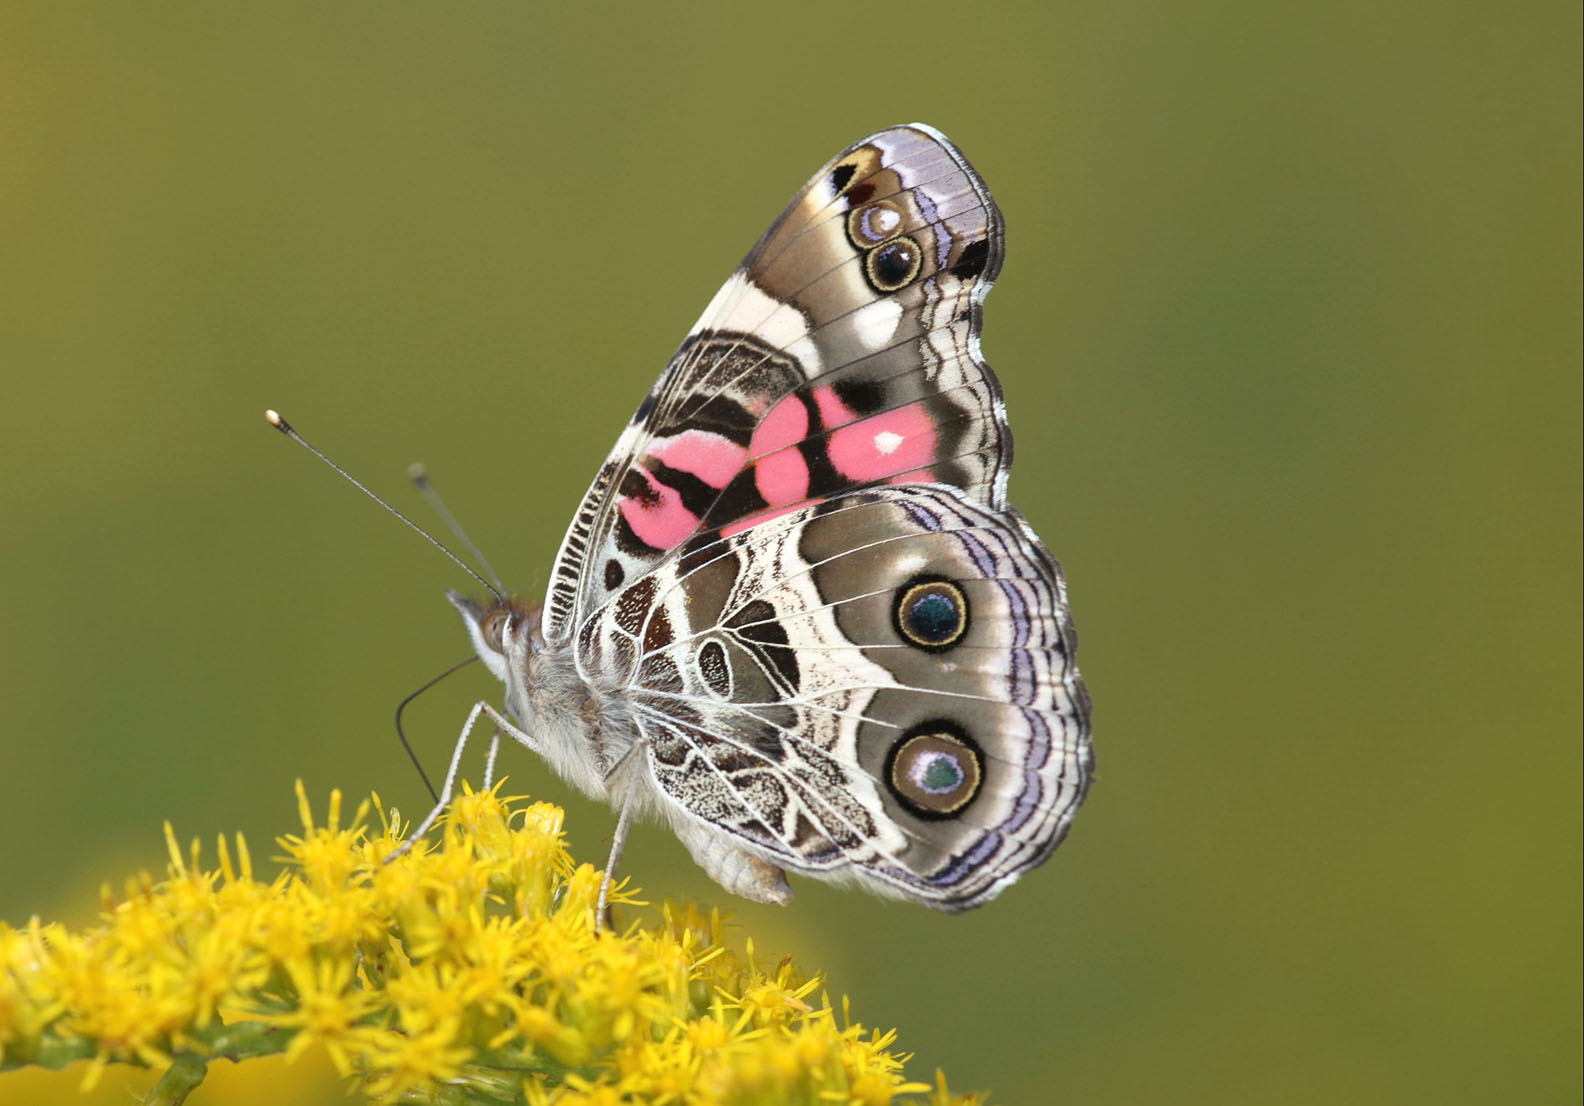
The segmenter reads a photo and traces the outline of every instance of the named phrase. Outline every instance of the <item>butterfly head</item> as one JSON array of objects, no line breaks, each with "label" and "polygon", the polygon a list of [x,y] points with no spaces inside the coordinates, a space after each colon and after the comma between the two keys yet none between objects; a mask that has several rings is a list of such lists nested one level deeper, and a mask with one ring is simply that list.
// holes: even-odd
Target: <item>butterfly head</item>
[{"label": "butterfly head", "polygon": [[519,671],[528,657],[543,647],[544,642],[541,630],[541,606],[528,605],[514,598],[500,598],[484,606],[459,592],[447,591],[447,597],[461,614],[476,653],[497,678],[506,681],[508,671],[515,666]]}]

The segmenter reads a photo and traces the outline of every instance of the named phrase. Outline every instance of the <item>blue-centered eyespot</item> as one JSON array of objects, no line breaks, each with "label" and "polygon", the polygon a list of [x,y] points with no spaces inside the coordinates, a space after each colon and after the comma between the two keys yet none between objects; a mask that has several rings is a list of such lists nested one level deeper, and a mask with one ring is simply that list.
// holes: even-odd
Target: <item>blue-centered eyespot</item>
[{"label": "blue-centered eyespot", "polygon": [[969,611],[966,596],[958,584],[943,578],[917,578],[899,590],[894,610],[894,620],[899,634],[910,644],[929,651],[941,651],[951,648],[963,638],[969,625]]},{"label": "blue-centered eyespot", "polygon": [[954,725],[943,721],[916,726],[895,744],[889,754],[885,777],[891,791],[906,808],[920,817],[934,819],[951,817],[965,808],[979,792],[982,780],[982,759],[978,748]]}]

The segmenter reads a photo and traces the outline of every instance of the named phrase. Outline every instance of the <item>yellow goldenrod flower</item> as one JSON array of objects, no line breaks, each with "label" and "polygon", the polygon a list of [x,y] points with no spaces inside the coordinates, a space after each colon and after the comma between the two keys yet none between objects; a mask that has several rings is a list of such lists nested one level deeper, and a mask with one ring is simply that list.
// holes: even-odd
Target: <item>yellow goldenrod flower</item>
[{"label": "yellow goldenrod flower", "polygon": [[[218,868],[205,871],[196,844],[185,858],[167,825],[169,870],[163,883],[141,875],[118,897],[107,891],[103,924],[80,934],[35,920],[20,929],[0,924],[0,1070],[88,1061],[82,1083],[90,1088],[109,1064],[139,1064],[164,1072],[147,1103],[179,1102],[202,1081],[210,1061],[318,1052],[374,1103],[519,1104],[526,1106],[713,1106],[956,1103],[939,1075],[935,1087],[905,1080],[892,1033],[869,1032],[820,997],[821,977],[804,975],[787,959],[762,968],[750,942],[741,955],[727,942],[720,913],[667,904],[652,924],[596,933],[593,914],[602,873],[567,854],[560,808],[467,790],[454,801],[439,836],[386,863],[402,840],[402,827],[373,798],[342,826],[340,794],[332,792],[327,822],[319,826],[299,784],[300,833],[279,838],[286,869],[270,883],[257,881],[245,841],[220,842]],[[617,886],[613,902],[641,906],[626,886]],[[378,811],[383,829],[369,830],[369,812]]]}]

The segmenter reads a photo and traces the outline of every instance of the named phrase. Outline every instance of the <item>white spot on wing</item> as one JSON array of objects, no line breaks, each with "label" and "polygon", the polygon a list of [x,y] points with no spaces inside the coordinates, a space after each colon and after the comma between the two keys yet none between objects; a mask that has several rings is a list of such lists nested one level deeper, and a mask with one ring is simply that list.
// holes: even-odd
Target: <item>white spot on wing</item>
[{"label": "white spot on wing", "polygon": [[888,347],[895,334],[902,316],[902,305],[893,298],[883,298],[864,306],[856,311],[853,316],[858,338],[868,349],[877,350]]},{"label": "white spot on wing", "polygon": [[717,293],[690,333],[696,334],[705,330],[721,330],[747,332],[758,336],[774,347],[790,354],[801,362],[808,376],[813,376],[822,370],[817,348],[810,339],[808,320],[794,305],[771,297],[753,283],[743,271],[732,275]]},{"label": "white spot on wing", "polygon": [[882,431],[875,434],[873,441],[878,452],[883,455],[888,455],[892,453],[905,441],[902,435],[889,431]]},{"label": "white spot on wing", "polygon": [[706,329],[715,329],[721,326],[720,320],[732,314],[738,301],[751,285],[741,273],[734,272],[715,294],[690,332],[694,334]]}]

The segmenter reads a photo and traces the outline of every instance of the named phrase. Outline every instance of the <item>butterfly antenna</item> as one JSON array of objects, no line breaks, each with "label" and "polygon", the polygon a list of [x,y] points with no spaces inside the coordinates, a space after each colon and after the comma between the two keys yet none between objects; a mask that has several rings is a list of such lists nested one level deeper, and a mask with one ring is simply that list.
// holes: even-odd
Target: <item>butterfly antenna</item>
[{"label": "butterfly antenna", "polygon": [[320,459],[355,487],[430,543],[485,588],[498,600],[504,598],[503,591],[492,584],[458,557],[449,549],[407,516],[392,506],[301,436],[287,421],[274,410],[267,410],[265,414],[266,420],[277,429]]},{"label": "butterfly antenna", "polygon": [[439,803],[439,795],[426,773],[416,753],[405,734],[402,722],[404,712],[408,705],[420,695],[440,682],[478,659],[475,654],[453,665],[440,674],[432,678],[401,700],[395,712],[395,727],[402,745],[421,778],[433,801]]},{"label": "butterfly antenna", "polygon": [[487,559],[469,537],[445,504],[430,480],[425,466],[420,463],[413,463],[408,470],[409,478],[459,543],[478,563],[493,582],[498,591],[505,591],[504,586]]}]

